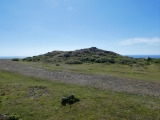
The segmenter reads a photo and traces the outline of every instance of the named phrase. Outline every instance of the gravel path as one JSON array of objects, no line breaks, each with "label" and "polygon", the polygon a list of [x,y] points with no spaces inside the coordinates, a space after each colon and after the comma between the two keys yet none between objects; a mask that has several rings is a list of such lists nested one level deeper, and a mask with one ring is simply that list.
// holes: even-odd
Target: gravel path
[{"label": "gravel path", "polygon": [[60,81],[66,83],[72,84],[76,84],[90,86],[96,87],[104,89],[108,89],[114,91],[122,91],[130,93],[140,94],[142,95],[146,95],[146,94],[155,96],[160,97],[160,83],[144,81],[140,80],[126,79],[119,78],[111,76],[103,75],[90,75],[74,73],[58,71],[54,71],[43,69],[38,67],[34,67],[29,65],[25,65],[18,62],[16,62],[9,60],[0,60],[0,69],[4,69],[9,71],[13,71],[24,75],[30,76],[34,76],[40,78],[46,78],[55,81]]}]

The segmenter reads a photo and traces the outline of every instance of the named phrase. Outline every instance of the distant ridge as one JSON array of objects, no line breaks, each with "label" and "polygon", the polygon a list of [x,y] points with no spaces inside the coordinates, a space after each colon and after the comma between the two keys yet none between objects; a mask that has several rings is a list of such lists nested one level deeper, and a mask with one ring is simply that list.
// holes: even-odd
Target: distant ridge
[{"label": "distant ridge", "polygon": [[[96,48],[97,47],[92,47],[90,48],[86,48],[78,50],[72,51],[56,51],[48,52],[48,53],[36,56],[24,58],[23,61],[30,61],[37,62],[39,61],[44,62],[57,63],[74,64],[91,63],[105,63],[112,64],[116,63],[121,64],[133,64],[142,62],[146,62],[146,59],[136,59],[129,57],[120,55],[120,54],[110,51],[108,51]],[[150,59],[149,59],[150,61],[152,60]]]}]

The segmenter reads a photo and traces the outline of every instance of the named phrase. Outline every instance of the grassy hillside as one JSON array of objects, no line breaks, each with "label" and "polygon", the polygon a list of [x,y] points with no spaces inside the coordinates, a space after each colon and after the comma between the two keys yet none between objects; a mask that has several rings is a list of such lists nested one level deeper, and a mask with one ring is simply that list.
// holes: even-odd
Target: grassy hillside
[{"label": "grassy hillside", "polygon": [[57,51],[49,52],[45,54],[37,56],[29,57],[22,60],[25,61],[31,61],[35,62],[39,61],[58,64],[60,63],[71,64],[94,63],[98,63],[115,64],[119,64],[132,65],[136,64],[141,65],[148,65],[154,63],[160,64],[160,59],[150,59],[152,58],[144,59],[136,59],[129,57],[125,57],[113,52],[109,51],[102,50],[95,47],[91,47],[91,48],[84,49],[72,51]]},{"label": "grassy hillside", "polygon": [[[64,120],[77,119],[83,120],[90,119],[96,120],[99,119],[126,119],[135,120],[142,119],[147,120],[156,119],[160,119],[160,102],[159,98],[154,97],[150,96],[142,96],[134,94],[129,94],[120,92],[116,92],[106,91],[95,88],[88,87],[75,85],[69,85],[36,78],[32,77],[28,77],[14,73],[9,72],[0,70],[0,114],[11,115],[15,115],[24,120],[34,120],[38,119],[43,120],[43,119],[47,120],[66,119]],[[69,105],[65,106],[61,106],[61,99],[67,92],[75,94],[75,95],[80,101],[74,104],[70,107]]]},{"label": "grassy hillside", "polygon": [[49,52],[45,54],[26,58],[25,57],[21,63],[34,66],[43,68],[51,70],[56,70],[63,71],[80,73],[91,74],[95,74],[110,75],[123,78],[130,78],[144,80],[148,80],[150,81],[155,80],[159,82],[160,74],[160,59],[156,59],[150,58],[140,59],[128,57],[125,57],[113,52],[109,51],[102,50],[95,47],[84,49],[72,51],[57,51]]}]

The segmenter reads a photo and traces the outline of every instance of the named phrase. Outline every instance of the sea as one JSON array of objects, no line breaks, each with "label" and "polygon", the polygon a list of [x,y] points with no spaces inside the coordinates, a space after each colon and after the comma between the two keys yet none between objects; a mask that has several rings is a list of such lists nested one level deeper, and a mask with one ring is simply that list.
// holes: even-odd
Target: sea
[{"label": "sea", "polygon": [[151,58],[155,58],[159,59],[160,57],[160,55],[124,55],[122,56],[126,56],[134,58],[145,58],[150,57]]},{"label": "sea", "polygon": [[27,56],[0,56],[0,59],[10,59],[17,58],[22,59],[26,57]]},{"label": "sea", "polygon": [[[124,55],[122,56],[126,56],[134,58],[147,58],[147,57],[160,59],[160,55]],[[22,59],[27,57],[29,56],[0,56],[0,59],[9,59],[18,58]]]}]

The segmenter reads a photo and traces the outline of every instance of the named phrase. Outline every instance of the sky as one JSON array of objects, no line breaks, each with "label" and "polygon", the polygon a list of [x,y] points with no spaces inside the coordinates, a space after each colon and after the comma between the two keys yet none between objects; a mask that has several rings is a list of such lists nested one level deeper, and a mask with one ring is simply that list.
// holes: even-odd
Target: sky
[{"label": "sky", "polygon": [[96,47],[100,49],[111,51],[115,52],[122,55],[160,55],[160,0],[0,0],[0,56],[32,56],[42,54],[56,50],[67,51],[80,49],[92,47]]}]

